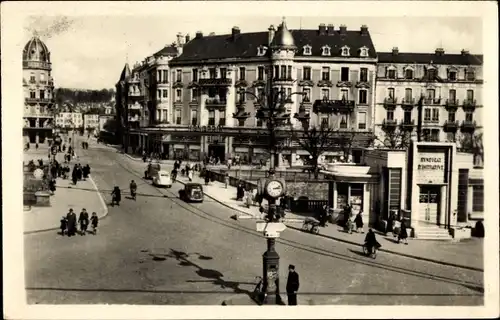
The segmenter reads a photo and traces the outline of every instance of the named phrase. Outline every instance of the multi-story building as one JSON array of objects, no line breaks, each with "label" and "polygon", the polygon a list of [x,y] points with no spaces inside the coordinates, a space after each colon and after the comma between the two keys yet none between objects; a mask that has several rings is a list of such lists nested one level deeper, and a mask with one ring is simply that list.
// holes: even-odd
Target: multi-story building
[{"label": "multi-story building", "polygon": [[[367,132],[373,127],[375,98],[374,91],[377,56],[367,26],[362,26],[360,30],[349,30],[343,25],[338,29],[322,24],[315,30],[288,30],[285,21],[276,29],[272,26],[265,32],[242,33],[238,27],[233,27],[230,34],[204,36],[202,32],[197,32],[195,38],[185,41],[178,35],[178,42],[183,44],[181,54],[169,62],[171,86],[171,124],[161,128],[148,128],[133,130],[133,135],[147,135],[161,143],[161,152],[168,157],[189,156],[195,160],[208,155],[216,156],[223,160],[237,155],[250,162],[267,157],[268,140],[265,120],[255,117],[261,106],[255,97],[261,97],[270,84],[273,89],[286,92],[285,108],[291,124],[300,129],[302,125],[293,115],[303,116],[309,114],[312,122],[328,123],[340,130],[349,130]],[[282,151],[278,159],[278,166],[285,159],[292,163],[298,154],[308,154],[303,150],[292,146]],[[140,140],[140,147],[149,148]]]},{"label": "multi-story building", "polygon": [[50,60],[50,52],[45,44],[40,40],[38,36],[34,36],[25,46],[23,52],[23,84],[25,100],[23,117],[24,121],[23,135],[28,142],[33,143],[47,143],[52,139],[54,115],[53,114],[54,100],[53,95],[54,83],[51,75],[52,67]]},{"label": "multi-story building", "polygon": [[[441,48],[436,49],[434,53],[400,53],[397,47],[390,52],[378,52],[377,83],[377,103],[375,117],[375,132],[380,144],[384,144],[388,147],[395,147],[394,143],[404,148],[410,145],[406,142],[417,134],[419,115],[419,104],[421,108],[421,135],[422,141],[448,142],[457,142],[459,148],[467,149],[465,145],[474,140],[473,135],[481,131],[482,125],[482,72],[483,56],[471,54],[463,49],[461,53],[447,53]],[[475,163],[482,161],[476,157]]]},{"label": "multi-story building", "polygon": [[83,129],[84,125],[83,114],[79,112],[59,112],[59,113],[55,115],[55,119],[56,127],[63,129],[69,130],[74,129]]},{"label": "multi-story building", "polygon": [[88,132],[92,132],[98,129],[99,127],[99,114],[84,114],[83,119],[83,123],[84,129],[88,131]]}]

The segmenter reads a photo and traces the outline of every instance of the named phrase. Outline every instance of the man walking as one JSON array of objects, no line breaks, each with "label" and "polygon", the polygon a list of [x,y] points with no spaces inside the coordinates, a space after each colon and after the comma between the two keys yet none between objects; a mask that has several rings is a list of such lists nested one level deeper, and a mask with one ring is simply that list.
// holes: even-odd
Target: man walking
[{"label": "man walking", "polygon": [[288,298],[288,305],[297,305],[297,292],[299,288],[299,276],[297,272],[295,270],[295,266],[293,265],[289,265],[289,273],[287,281],[286,289]]}]

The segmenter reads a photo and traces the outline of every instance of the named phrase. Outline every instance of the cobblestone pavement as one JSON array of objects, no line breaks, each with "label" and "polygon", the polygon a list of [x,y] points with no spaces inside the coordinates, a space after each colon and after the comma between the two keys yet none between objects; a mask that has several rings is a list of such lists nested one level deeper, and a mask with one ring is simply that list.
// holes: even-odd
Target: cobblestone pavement
[{"label": "cobblestone pavement", "polygon": [[[208,198],[201,204],[186,204],[176,197],[180,186],[177,182],[171,189],[160,189],[152,187],[150,182],[141,179],[145,164],[128,159],[110,148],[92,145],[81,158],[89,159],[96,183],[105,196],[106,201],[110,201],[109,191],[115,184],[127,191],[130,179],[138,181],[138,197],[136,201],[125,198],[119,207],[111,207],[107,218],[102,221],[99,234],[94,237],[61,238],[45,233],[25,236],[26,288],[29,303],[47,303],[80,304],[85,303],[146,304],[182,304],[220,305],[223,300],[246,295],[256,286],[255,277],[262,273],[262,255],[266,247],[265,240],[255,230],[255,222],[251,220],[235,221],[229,218],[235,211]],[[369,304],[478,305],[483,303],[483,273],[429,263],[381,253],[374,259],[364,257],[359,247],[337,242],[287,229],[277,242],[277,250],[280,255],[280,284],[283,292],[287,274],[286,265],[294,263],[301,277],[299,304]]]}]

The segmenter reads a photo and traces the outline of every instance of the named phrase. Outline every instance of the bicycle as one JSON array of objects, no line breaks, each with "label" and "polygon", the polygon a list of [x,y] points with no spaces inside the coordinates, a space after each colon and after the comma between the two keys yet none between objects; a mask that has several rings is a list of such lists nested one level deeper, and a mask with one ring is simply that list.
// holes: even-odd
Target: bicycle
[{"label": "bicycle", "polygon": [[364,255],[373,258],[371,259],[375,259],[377,254],[377,246],[372,246],[371,250],[369,250],[366,244],[366,243],[362,245]]}]

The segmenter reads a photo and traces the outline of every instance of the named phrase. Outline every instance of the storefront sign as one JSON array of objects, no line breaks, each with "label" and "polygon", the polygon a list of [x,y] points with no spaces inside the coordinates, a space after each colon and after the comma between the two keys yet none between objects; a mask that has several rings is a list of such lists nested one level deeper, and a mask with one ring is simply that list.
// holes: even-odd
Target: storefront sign
[{"label": "storefront sign", "polygon": [[222,132],[224,127],[222,126],[208,125],[210,126],[194,126],[192,125],[188,127],[189,131],[194,132]]},{"label": "storefront sign", "polygon": [[423,152],[417,154],[416,159],[416,166],[418,177],[419,183],[444,183],[445,172],[446,162],[445,153],[441,152]]}]

